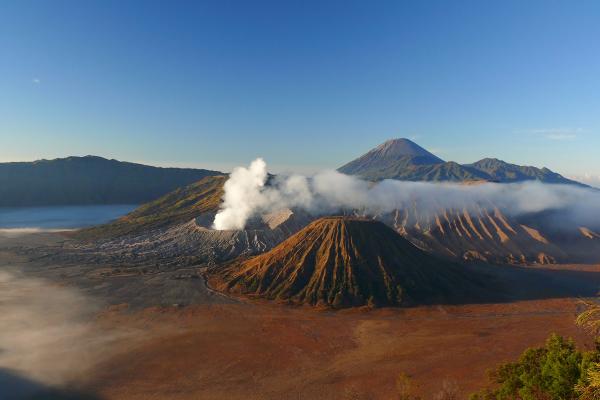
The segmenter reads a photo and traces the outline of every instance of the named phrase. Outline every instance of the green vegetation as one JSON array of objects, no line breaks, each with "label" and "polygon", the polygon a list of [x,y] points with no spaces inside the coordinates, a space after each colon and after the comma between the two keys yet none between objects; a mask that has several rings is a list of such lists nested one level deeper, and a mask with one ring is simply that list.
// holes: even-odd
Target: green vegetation
[{"label": "green vegetation", "polygon": [[144,204],[129,214],[111,223],[83,230],[77,233],[78,238],[85,240],[91,240],[137,233],[188,221],[202,214],[213,213],[218,210],[223,193],[223,186],[228,176],[209,176],[199,181],[169,193],[154,201]]},{"label": "green vegetation", "polygon": [[495,389],[488,389],[471,397],[472,400],[505,400],[513,399],[532,400],[547,399],[557,400],[578,399],[578,387],[586,387],[588,379],[587,372],[593,362],[598,361],[598,351],[584,352],[578,350],[572,340],[567,340],[553,333],[543,347],[530,348],[525,351],[517,362],[509,363],[502,365],[492,372],[490,377],[495,385]]},{"label": "green vegetation", "polygon": [[[503,364],[490,373],[491,387],[471,396],[471,400],[571,400],[575,399],[586,400],[595,400],[600,399],[600,343],[597,339],[596,349],[589,351],[583,351],[577,348],[572,340],[554,334],[549,337],[544,346],[528,349],[522,354],[517,362]],[[600,326],[600,305],[593,303],[588,303],[588,310],[580,315],[577,320],[578,324],[592,330],[597,334]]]},{"label": "green vegetation", "polygon": [[[600,400],[600,363],[596,359],[589,367],[587,371],[587,379],[585,383],[577,387],[581,400]],[[583,327],[592,333],[596,335],[596,339],[597,347],[600,347],[600,339],[598,335],[600,332],[600,303],[588,301],[583,303],[587,305],[587,310],[579,315],[576,321],[578,325]]]}]

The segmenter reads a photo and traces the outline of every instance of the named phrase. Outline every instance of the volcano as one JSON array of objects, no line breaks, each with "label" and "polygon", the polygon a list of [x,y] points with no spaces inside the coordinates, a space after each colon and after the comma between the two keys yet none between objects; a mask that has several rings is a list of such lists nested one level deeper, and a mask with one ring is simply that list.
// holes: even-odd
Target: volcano
[{"label": "volcano", "polygon": [[442,164],[444,161],[410,140],[403,138],[398,139],[392,139],[385,142],[356,159],[339,168],[339,172],[352,175],[360,175],[368,171],[375,170],[383,170],[398,163],[401,160],[417,165]]},{"label": "volcano", "polygon": [[208,280],[211,285],[222,291],[276,300],[287,300],[293,303],[332,306],[337,308],[364,305],[387,306],[450,303],[463,301],[481,292],[484,280],[482,276],[465,271],[461,266],[435,258],[417,248],[383,223],[371,220],[345,217],[325,217],[315,221],[268,252],[247,260],[235,261],[220,269],[213,270]]},{"label": "volcano", "polygon": [[455,162],[443,160],[406,138],[388,140],[358,158],[340,167],[338,171],[345,174],[359,176],[367,180],[376,181],[391,179],[410,181],[491,182],[507,183],[512,182],[519,182],[535,180],[546,183],[561,184],[570,184],[585,187],[586,185],[568,179],[546,168],[541,168],[511,164],[497,159],[487,158],[471,164],[459,164]]}]

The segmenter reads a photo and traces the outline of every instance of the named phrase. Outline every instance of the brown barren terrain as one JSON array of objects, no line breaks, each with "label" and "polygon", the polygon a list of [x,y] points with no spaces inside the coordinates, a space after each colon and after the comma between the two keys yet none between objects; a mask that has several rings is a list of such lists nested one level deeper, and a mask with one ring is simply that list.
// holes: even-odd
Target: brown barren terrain
[{"label": "brown barren terrain", "polygon": [[[486,371],[502,362],[514,360],[525,348],[542,344],[551,332],[572,337],[582,346],[592,346],[592,338],[575,326],[574,319],[579,310],[579,297],[594,296],[600,283],[600,266],[560,265],[526,268],[476,265],[468,268],[481,269],[506,285],[512,298],[499,297],[496,303],[374,309],[354,308],[337,311],[319,309],[311,306],[287,306],[264,300],[239,301],[228,299],[207,289],[201,279],[194,278],[196,271],[187,269],[124,275],[111,266],[45,264],[15,255],[14,251],[62,240],[59,235],[38,234],[16,237],[0,236],[0,267],[18,269],[26,277],[45,280],[58,291],[62,287],[82,293],[74,299],[85,299],[101,309],[88,321],[78,343],[88,343],[89,338],[102,345],[102,357],[93,358],[98,351],[74,354],[70,345],[67,353],[76,365],[86,365],[85,377],[67,382],[67,387],[94,400],[178,399],[397,399],[397,377],[402,374],[408,375],[413,383],[413,392],[428,400],[439,391],[444,381],[454,381],[460,389],[462,399],[487,383]],[[51,360],[63,365],[66,359],[51,348]],[[115,332],[110,346],[101,343],[107,332]],[[99,269],[116,273],[98,274]]]},{"label": "brown barren terrain", "polygon": [[146,329],[160,329],[163,333],[156,338],[140,343],[131,343],[131,350],[100,365],[84,387],[106,399],[391,399],[397,396],[396,381],[399,374],[408,374],[414,384],[414,393],[430,398],[439,390],[444,380],[455,381],[464,396],[485,384],[487,370],[502,362],[513,360],[527,347],[541,344],[551,332],[573,337],[581,344],[591,346],[591,339],[573,324],[577,309],[577,299],[555,299],[501,304],[428,307],[406,309],[352,310],[333,312],[316,312],[312,309],[262,304],[247,304],[194,306],[179,310],[163,308],[143,311],[134,315],[113,315],[105,317],[117,324],[143,325]]},{"label": "brown barren terrain", "polygon": [[468,272],[460,265],[442,260],[420,250],[383,223],[366,219],[343,217],[324,217],[313,222],[270,251],[240,262],[236,260],[227,266],[217,266],[210,281],[210,285],[224,291],[315,305],[331,305],[337,308],[370,304],[379,305],[451,304],[469,300],[486,298],[482,293],[486,290],[498,290],[497,286],[486,284],[489,278],[475,270]]}]

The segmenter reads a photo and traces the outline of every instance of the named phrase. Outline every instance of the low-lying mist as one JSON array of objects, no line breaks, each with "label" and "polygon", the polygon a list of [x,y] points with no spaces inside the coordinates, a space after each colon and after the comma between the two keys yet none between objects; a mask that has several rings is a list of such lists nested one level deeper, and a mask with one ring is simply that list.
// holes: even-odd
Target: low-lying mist
[{"label": "low-lying mist", "polygon": [[0,234],[9,237],[14,237],[23,236],[35,233],[51,233],[60,232],[73,231],[76,229],[54,229],[48,228],[30,227],[28,228],[0,228]]},{"label": "low-lying mist", "polygon": [[[99,309],[94,302],[74,289],[56,285],[41,279],[25,277],[17,272],[0,271],[0,375],[4,377],[1,383],[0,392],[9,398],[20,398],[31,395],[41,388],[52,388],[67,385],[82,377],[96,364],[112,353],[112,346],[132,333],[121,329],[100,329],[93,318]],[[19,382],[7,380],[6,376],[19,376]],[[31,382],[31,385],[23,385],[23,382]]]},{"label": "low-lying mist", "polygon": [[509,215],[516,216],[550,210],[562,210],[571,223],[595,227],[600,226],[600,191],[594,189],[572,185],[544,184],[536,181],[506,184],[496,183],[442,183],[387,180],[374,183],[333,171],[324,171],[309,177],[299,175],[277,176],[268,182],[267,164],[259,157],[248,166],[234,169],[225,185],[223,203],[214,220],[213,227],[218,230],[243,229],[250,218],[257,214],[289,208],[300,208],[314,215],[320,215],[343,210],[358,210],[364,214],[373,216],[417,205],[420,213],[434,214],[446,209],[497,208]]}]

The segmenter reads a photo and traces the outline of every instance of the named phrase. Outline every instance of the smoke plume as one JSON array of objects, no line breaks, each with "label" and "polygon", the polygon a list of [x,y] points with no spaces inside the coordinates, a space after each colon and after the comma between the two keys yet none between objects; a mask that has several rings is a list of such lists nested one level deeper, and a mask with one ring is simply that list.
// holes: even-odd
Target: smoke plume
[{"label": "smoke plume", "polygon": [[436,213],[447,209],[498,208],[507,214],[515,216],[549,210],[564,210],[570,218],[595,226],[600,225],[600,191],[572,185],[544,184],[536,181],[506,184],[494,183],[467,184],[455,183],[412,182],[392,180],[385,180],[376,183],[370,182],[334,171],[324,171],[309,177],[297,175],[276,177],[267,183],[268,177],[266,162],[259,158],[251,163],[249,168],[239,167],[234,170],[225,185],[224,203],[215,218],[213,227],[218,230],[243,229],[250,218],[256,214],[288,208],[300,208],[315,215],[319,215],[344,210],[353,210],[373,216],[416,205],[422,213]]}]

